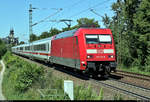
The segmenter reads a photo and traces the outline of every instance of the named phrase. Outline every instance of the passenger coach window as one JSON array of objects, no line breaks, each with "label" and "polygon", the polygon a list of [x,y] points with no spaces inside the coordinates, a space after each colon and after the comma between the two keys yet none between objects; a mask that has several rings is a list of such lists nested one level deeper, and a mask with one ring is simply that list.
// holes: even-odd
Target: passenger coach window
[{"label": "passenger coach window", "polygon": [[99,43],[98,40],[98,35],[86,35],[86,43],[89,44],[95,44]]},{"label": "passenger coach window", "polygon": [[46,44],[42,44],[42,50],[45,51],[46,51]]},{"label": "passenger coach window", "polygon": [[46,51],[46,44],[41,44],[39,45],[34,45],[34,51]]},{"label": "passenger coach window", "polygon": [[47,43],[48,47],[47,51],[49,51],[49,42],[48,45]]},{"label": "passenger coach window", "polygon": [[20,47],[20,50],[23,50],[23,47]]}]

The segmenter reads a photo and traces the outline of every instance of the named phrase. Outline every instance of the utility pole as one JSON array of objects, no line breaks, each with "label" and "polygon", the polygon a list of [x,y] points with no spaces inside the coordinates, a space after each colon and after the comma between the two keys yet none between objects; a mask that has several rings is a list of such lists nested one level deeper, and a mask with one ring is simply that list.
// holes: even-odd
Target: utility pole
[{"label": "utility pole", "polygon": [[[55,15],[61,11],[62,9],[61,7],[60,9],[54,8],[50,8],[58,11],[54,13],[54,14],[47,17],[40,21],[33,24],[32,23],[32,15],[33,9],[40,9],[38,8],[32,8],[32,4],[30,4],[29,7],[29,44],[31,40],[30,37],[33,33],[32,31],[32,27],[42,22],[43,22],[50,17]],[[45,9],[47,8],[43,8],[43,10]]]},{"label": "utility pole", "polygon": [[[118,33],[117,31],[118,35],[117,37],[118,41],[118,50],[117,57],[118,55],[117,60],[117,64],[120,65],[121,65],[121,49],[122,48],[121,44],[122,46],[121,42],[122,44],[121,37],[121,26],[120,28],[121,24],[121,19],[120,21],[121,17],[121,13],[120,8],[117,13],[117,25]],[[120,4],[120,0],[116,0],[118,1],[116,2]]]},{"label": "utility pole", "polygon": [[119,61],[120,59],[120,38],[119,40],[120,36],[119,38],[120,33],[119,28],[119,24],[120,16],[118,11],[117,14],[117,65],[121,64],[120,63]]},{"label": "utility pole", "polygon": [[32,4],[30,4],[29,13],[29,43],[31,39],[30,38],[30,37],[32,33]]},{"label": "utility pole", "polygon": [[116,22],[118,22],[117,26],[118,32],[117,31],[118,35],[117,33],[118,37],[117,35],[118,42],[118,46],[117,44],[118,48],[118,52],[117,57],[118,55],[117,60],[117,65],[120,65],[120,13],[118,10],[119,13],[117,13],[118,21]]}]

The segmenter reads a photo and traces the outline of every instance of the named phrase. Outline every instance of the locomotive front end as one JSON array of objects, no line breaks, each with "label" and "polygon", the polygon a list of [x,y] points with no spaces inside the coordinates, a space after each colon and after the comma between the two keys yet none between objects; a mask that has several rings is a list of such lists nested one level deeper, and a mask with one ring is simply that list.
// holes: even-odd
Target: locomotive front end
[{"label": "locomotive front end", "polygon": [[107,29],[102,30],[104,29],[100,30],[96,31],[95,29],[95,33],[93,30],[93,33],[88,33],[87,31],[84,35],[85,41],[86,48],[85,46],[86,52],[86,64],[87,62],[86,68],[86,72],[91,73],[97,76],[102,76],[109,75],[111,71],[115,71],[116,69],[117,63],[116,65],[116,60],[115,47],[112,34],[110,30],[109,29],[105,30]]}]

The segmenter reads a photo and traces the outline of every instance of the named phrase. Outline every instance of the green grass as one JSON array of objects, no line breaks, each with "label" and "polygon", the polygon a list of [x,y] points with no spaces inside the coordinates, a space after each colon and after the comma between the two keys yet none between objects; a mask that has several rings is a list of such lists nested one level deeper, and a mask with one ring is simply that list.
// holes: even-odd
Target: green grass
[{"label": "green grass", "polygon": [[117,69],[124,71],[130,72],[137,73],[145,75],[150,75],[150,72],[145,70],[141,70],[140,68],[135,66],[127,68],[128,67],[122,67],[124,66],[120,67]]},{"label": "green grass", "polygon": [[2,65],[0,63],[0,73],[2,69]]},{"label": "green grass", "polygon": [[123,100],[123,99],[122,95],[118,94],[115,94],[114,96],[114,100]]}]

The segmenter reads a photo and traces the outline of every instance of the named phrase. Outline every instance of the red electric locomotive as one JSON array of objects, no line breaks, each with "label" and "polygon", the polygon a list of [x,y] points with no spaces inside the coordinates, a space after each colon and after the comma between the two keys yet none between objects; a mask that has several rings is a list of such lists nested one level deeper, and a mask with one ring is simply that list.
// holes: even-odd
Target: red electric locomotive
[{"label": "red electric locomotive", "polygon": [[111,71],[115,71],[116,69],[116,61],[115,46],[113,38],[113,36],[110,29],[90,28],[78,28],[80,29],[76,29],[69,31],[63,32],[59,34],[54,37],[51,43],[51,51],[50,62],[63,65],[66,66],[82,71],[84,73],[89,73],[90,75],[94,75],[99,76],[108,75]]}]

